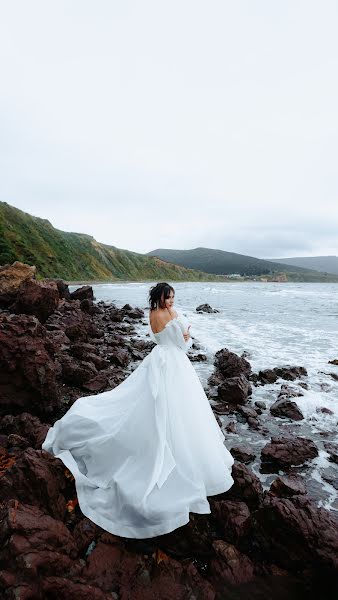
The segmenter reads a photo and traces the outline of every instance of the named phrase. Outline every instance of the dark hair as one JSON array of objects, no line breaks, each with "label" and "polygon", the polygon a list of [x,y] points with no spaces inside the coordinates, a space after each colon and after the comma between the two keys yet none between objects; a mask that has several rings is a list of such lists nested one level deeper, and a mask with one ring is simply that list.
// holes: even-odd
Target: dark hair
[{"label": "dark hair", "polygon": [[164,300],[169,298],[171,290],[175,294],[174,288],[165,282],[160,282],[150,288],[149,294],[149,298],[148,298],[150,306],[150,310],[154,310],[156,308],[165,308],[162,304],[162,296],[164,293]]}]

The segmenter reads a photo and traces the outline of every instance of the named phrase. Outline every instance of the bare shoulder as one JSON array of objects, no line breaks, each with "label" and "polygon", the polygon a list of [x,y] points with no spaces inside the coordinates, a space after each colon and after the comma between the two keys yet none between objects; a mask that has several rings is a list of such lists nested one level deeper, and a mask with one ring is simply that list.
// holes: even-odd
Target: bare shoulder
[{"label": "bare shoulder", "polygon": [[174,309],[167,309],[168,313],[169,312],[171,320],[173,318],[177,318],[178,316],[178,314],[176,310]]},{"label": "bare shoulder", "polygon": [[166,309],[151,310],[149,316],[151,327],[154,333],[160,332],[166,325],[169,321],[178,316],[175,310],[171,309],[172,310]]}]

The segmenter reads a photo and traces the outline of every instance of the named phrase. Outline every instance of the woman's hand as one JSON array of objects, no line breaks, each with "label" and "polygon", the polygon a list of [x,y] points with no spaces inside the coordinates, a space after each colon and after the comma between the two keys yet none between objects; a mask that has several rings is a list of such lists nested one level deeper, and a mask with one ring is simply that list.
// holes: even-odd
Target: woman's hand
[{"label": "woman's hand", "polygon": [[184,339],[187,342],[191,336],[190,335],[189,328],[190,330],[191,325],[189,325],[188,328],[187,332],[183,333]]}]

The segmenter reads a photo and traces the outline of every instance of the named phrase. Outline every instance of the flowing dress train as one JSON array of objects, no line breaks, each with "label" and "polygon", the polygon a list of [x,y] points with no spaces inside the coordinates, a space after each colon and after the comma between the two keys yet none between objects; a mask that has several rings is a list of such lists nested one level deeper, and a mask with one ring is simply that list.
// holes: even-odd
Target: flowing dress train
[{"label": "flowing dress train", "polygon": [[206,497],[227,491],[233,484],[231,469],[234,459],[224,444],[225,437],[219,426],[195,369],[186,354],[192,343],[191,337],[187,343],[182,335],[189,322],[181,312],[158,333],[153,333],[148,322],[150,338],[157,344],[135,370],[120,384],[113,389],[102,393],[77,399],[65,415],[48,430],[42,448],[60,459],[74,476],[79,506],[83,514],[107,531],[128,538],[150,538],[172,531],[189,522],[189,512],[210,514],[210,505]]}]

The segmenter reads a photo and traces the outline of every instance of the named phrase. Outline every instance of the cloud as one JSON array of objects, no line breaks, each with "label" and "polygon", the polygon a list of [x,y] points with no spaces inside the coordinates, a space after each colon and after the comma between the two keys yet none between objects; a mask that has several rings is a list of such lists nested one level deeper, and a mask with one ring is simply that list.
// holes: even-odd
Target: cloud
[{"label": "cloud", "polygon": [[87,0],[50,2],[15,0],[3,7],[0,28],[0,74],[3,88],[0,100],[0,166],[0,199],[49,220],[59,229],[87,232],[103,242],[143,253],[157,247],[188,248],[202,245],[262,256],[338,252],[338,241],[332,229],[338,225],[337,180],[338,80],[331,75],[338,70],[338,43],[336,33],[336,6],[331,1],[320,7],[315,0],[249,3],[212,0],[208,7],[200,0],[164,4],[151,0],[114,3],[104,0],[96,8]]}]

